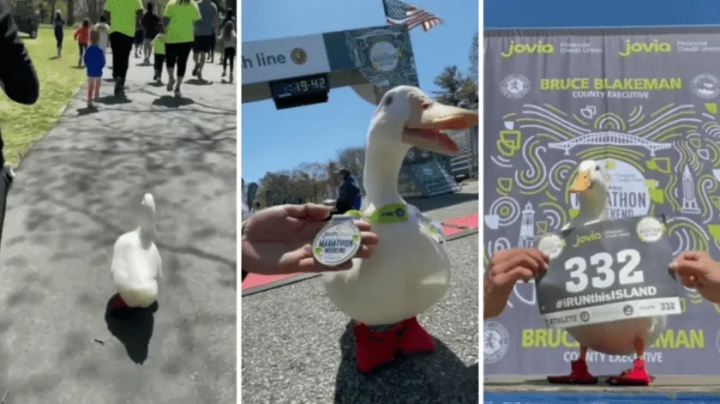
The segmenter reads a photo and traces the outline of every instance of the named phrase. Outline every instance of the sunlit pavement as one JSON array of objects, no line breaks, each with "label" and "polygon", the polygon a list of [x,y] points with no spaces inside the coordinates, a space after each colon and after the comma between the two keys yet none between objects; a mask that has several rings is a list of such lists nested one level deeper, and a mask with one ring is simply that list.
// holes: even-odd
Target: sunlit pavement
[{"label": "sunlit pavement", "polygon": [[[242,403],[350,403],[354,404],[403,402],[412,403],[475,403],[479,401],[478,382],[478,238],[477,233],[449,241],[447,247],[454,264],[451,285],[444,299],[420,317],[420,321],[438,341],[436,353],[402,358],[393,365],[366,376],[359,374],[356,367],[352,331],[348,318],[333,307],[327,298],[319,279],[315,278],[244,297],[242,301]],[[477,181],[464,186],[462,194],[424,200],[408,201],[424,210],[435,220],[441,221],[477,213]]]},{"label": "sunlit pavement", "polygon": [[[152,68],[135,66],[141,59],[131,59],[127,93],[130,103],[114,103],[112,83],[104,80],[98,112],[86,110],[83,90],[75,96],[58,125],[33,147],[20,166],[10,196],[0,257],[0,399],[8,392],[4,404],[90,404],[151,403],[161,404],[210,403],[226,404],[236,401],[236,86],[219,84],[220,68],[212,65],[205,76],[216,81],[214,85],[184,85],[184,98],[178,101],[163,88],[145,85],[152,80]],[[142,321],[105,323],[105,305],[114,291],[110,273],[110,258],[116,237],[136,226],[132,208],[138,204],[144,192],[153,192],[157,206],[158,247],[165,265],[157,313]]]}]

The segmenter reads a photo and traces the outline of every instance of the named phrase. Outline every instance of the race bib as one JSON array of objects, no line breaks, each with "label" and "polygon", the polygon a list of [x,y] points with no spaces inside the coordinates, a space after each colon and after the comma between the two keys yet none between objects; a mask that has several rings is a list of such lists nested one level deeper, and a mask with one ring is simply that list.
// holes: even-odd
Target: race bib
[{"label": "race bib", "polygon": [[601,222],[587,226],[544,235],[539,238],[537,247],[550,256],[549,268],[535,280],[539,310],[548,328],[566,328],[647,316],[680,314],[679,285],[668,268],[673,258],[671,245],[666,233],[664,216],[645,216],[635,218]]}]

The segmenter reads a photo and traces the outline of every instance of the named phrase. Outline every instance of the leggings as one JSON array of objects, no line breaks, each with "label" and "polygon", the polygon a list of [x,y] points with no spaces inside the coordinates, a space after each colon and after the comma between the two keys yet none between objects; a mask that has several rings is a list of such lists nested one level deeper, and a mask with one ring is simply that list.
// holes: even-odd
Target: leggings
[{"label": "leggings", "polygon": [[236,53],[236,49],[234,47],[224,48],[223,61],[223,70],[226,70],[228,60],[230,67],[230,71],[233,72],[234,70],[234,61]]},{"label": "leggings", "polygon": [[55,32],[56,46],[58,49],[62,48],[62,44],[64,35],[62,30],[56,30]]},{"label": "leggings", "polygon": [[119,79],[124,83],[128,71],[130,54],[132,49],[134,38],[130,36],[124,35],[118,32],[113,32],[110,36],[110,41],[112,50],[113,64],[113,76],[116,80]]},{"label": "leggings", "polygon": [[188,59],[192,48],[193,42],[182,43],[166,44],[166,61],[168,70],[171,71],[174,69],[177,63],[177,77],[184,77],[185,75]]},{"label": "leggings", "polygon": [[84,43],[79,43],[78,41],[79,56],[80,60],[82,60],[84,54],[87,49],[88,45]]}]

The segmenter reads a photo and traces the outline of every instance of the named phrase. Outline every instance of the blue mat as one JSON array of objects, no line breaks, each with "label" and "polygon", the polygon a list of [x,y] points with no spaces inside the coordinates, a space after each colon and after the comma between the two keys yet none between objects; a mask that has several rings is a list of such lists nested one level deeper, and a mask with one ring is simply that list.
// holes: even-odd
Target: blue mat
[{"label": "blue mat", "polygon": [[720,394],[714,394],[647,394],[643,393],[631,394],[571,393],[484,393],[484,404],[567,404],[571,403],[578,404],[633,404],[637,403],[648,404],[665,404],[673,402],[678,402],[700,404],[715,404],[720,403]]}]

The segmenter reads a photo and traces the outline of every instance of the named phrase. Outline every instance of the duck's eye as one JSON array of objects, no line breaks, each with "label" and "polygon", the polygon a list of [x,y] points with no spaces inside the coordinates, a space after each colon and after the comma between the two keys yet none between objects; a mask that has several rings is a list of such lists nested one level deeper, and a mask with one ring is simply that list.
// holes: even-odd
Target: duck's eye
[{"label": "duck's eye", "polygon": [[598,166],[596,166],[595,170],[598,171],[600,171],[600,167]]},{"label": "duck's eye", "polygon": [[389,95],[388,95],[385,100],[385,105],[388,106],[393,103],[393,96]]}]

